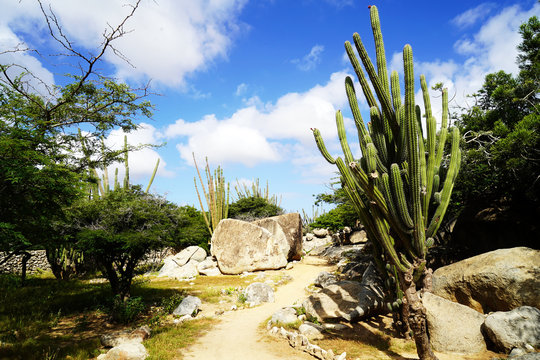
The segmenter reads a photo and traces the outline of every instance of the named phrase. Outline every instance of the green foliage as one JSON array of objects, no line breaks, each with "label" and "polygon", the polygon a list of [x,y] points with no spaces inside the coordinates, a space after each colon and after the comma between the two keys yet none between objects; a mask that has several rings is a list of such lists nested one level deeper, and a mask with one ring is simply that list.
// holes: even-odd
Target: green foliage
[{"label": "green foliage", "polygon": [[127,189],[122,188],[111,191],[104,197],[81,201],[71,208],[70,222],[66,224],[65,231],[73,237],[76,247],[94,258],[109,281],[114,294],[120,295],[122,299],[128,298],[135,267],[148,251],[165,247],[173,244],[173,236],[177,230],[177,221],[176,206],[162,198],[158,196],[145,193],[138,186],[133,186]]},{"label": "green foliage", "polygon": [[280,215],[284,213],[283,209],[269,202],[265,199],[261,197],[249,197],[245,198],[240,198],[229,206],[229,218],[238,219],[246,221],[250,221],[263,218]]},{"label": "green foliage", "polygon": [[475,105],[459,116],[458,124],[465,136],[463,169],[455,190],[454,201],[450,210],[453,214],[458,214],[464,207],[474,205],[487,206],[501,200],[516,204],[538,204],[540,200],[540,184],[537,180],[540,169],[540,137],[539,133],[540,111],[540,99],[537,95],[540,89],[540,66],[538,62],[540,55],[540,23],[536,17],[532,17],[521,26],[522,43],[517,47],[520,51],[517,61],[521,72],[515,77],[502,71],[486,75],[483,87],[473,96],[476,101]]},{"label": "green foliage", "polygon": [[184,206],[180,206],[176,211],[177,215],[176,220],[176,230],[173,239],[172,247],[178,250],[182,249],[188,246],[195,245],[203,247],[206,247],[210,240],[211,236],[207,227],[202,213],[193,206],[186,205]]},{"label": "green foliage", "polygon": [[172,313],[180,304],[184,298],[185,296],[181,293],[176,293],[171,296],[166,298],[163,298],[161,302],[162,311],[166,314],[172,314]]},{"label": "green foliage", "polygon": [[237,194],[237,199],[253,197],[258,197],[263,198],[269,203],[276,206],[280,206],[281,202],[281,196],[278,200],[278,196],[274,194],[270,196],[269,189],[268,181],[267,180],[266,187],[264,190],[260,188],[259,183],[259,178],[252,182],[251,187],[246,184],[239,184],[238,178],[235,187]]},{"label": "green foliage", "polygon": [[139,315],[144,311],[146,307],[142,298],[140,297],[131,297],[124,300],[120,295],[116,295],[112,300],[111,305],[109,309],[110,315],[113,321],[118,323],[127,324],[131,323],[138,318]]},{"label": "green foliage", "polygon": [[357,215],[353,208],[351,204],[342,204],[334,208],[319,216],[315,221],[310,224],[310,228],[326,228],[335,231],[343,229],[345,226],[352,227],[356,226],[357,219]]}]

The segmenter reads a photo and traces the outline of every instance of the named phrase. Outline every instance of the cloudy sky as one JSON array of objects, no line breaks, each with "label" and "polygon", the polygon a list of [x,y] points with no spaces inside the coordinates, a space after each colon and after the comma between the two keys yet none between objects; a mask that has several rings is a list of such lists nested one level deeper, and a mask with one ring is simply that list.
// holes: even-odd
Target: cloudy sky
[{"label": "cloudy sky", "polygon": [[[412,44],[416,66],[415,74],[425,74],[429,83],[443,82],[449,89],[454,108],[471,106],[471,99],[466,97],[481,88],[485,74],[499,70],[516,73],[516,46],[520,43],[519,25],[533,15],[540,16],[540,4],[536,1],[420,1],[384,0],[367,2],[360,0],[142,0],[138,10],[125,26],[130,32],[116,41],[115,46],[129,59],[129,63],[110,52],[106,54],[99,70],[135,87],[151,81],[152,90],[158,94],[149,98],[157,107],[152,119],[136,119],[141,129],[128,134],[128,142],[163,144],[160,148],[143,150],[130,156],[131,180],[146,185],[158,157],[162,161],[152,190],[179,204],[198,205],[193,180],[196,174],[192,158],[193,152],[201,164],[207,156],[212,168],[221,165],[231,185],[259,178],[262,183],[269,182],[271,193],[282,196],[282,206],[288,211],[312,210],[313,195],[326,191],[336,171],[318,154],[310,128],[320,128],[332,153],[339,154],[334,117],[335,111],[342,108],[348,117],[343,79],[352,72],[342,44],[358,31],[373,57],[373,50],[368,5],[373,4],[379,8],[388,61],[392,70],[402,71],[401,50],[406,43]],[[61,51],[47,35],[43,16],[35,0],[0,0],[0,52],[20,45],[38,50],[41,56],[31,53],[11,53],[0,55],[0,63],[18,63],[27,67],[49,84],[63,84],[65,64],[71,60],[47,56]],[[99,48],[104,29],[119,22],[129,11],[129,0],[53,0],[43,0],[44,7],[54,11],[66,34],[77,48],[92,54]],[[120,146],[123,141],[122,131],[113,131],[107,140],[108,144]],[[365,101],[360,98],[361,110],[368,112]]]}]

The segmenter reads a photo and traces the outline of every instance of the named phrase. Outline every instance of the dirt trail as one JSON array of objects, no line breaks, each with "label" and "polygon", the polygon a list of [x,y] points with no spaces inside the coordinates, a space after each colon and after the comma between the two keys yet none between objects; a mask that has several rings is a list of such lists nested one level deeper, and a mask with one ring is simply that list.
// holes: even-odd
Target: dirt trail
[{"label": "dirt trail", "polygon": [[220,317],[221,322],[208,332],[202,336],[198,342],[187,350],[184,355],[184,359],[209,360],[217,359],[224,360],[253,359],[257,360],[296,359],[313,359],[310,355],[292,349],[285,341],[264,342],[265,332],[260,330],[260,324],[283,306],[298,304],[306,295],[304,288],[311,283],[321,271],[327,271],[333,269],[322,260],[307,256],[301,263],[297,263],[288,273],[294,279],[276,290],[274,303],[266,303],[250,309],[245,309],[227,313]]}]

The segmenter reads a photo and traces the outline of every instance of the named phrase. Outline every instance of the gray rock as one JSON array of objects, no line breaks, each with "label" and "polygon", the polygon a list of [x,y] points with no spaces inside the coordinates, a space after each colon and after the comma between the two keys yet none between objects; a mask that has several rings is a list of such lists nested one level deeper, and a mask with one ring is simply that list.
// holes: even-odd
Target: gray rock
[{"label": "gray rock", "polygon": [[361,230],[359,231],[355,231],[350,235],[349,242],[352,244],[362,244],[367,242],[368,241],[366,232],[364,231],[366,230]]},{"label": "gray rock", "polygon": [[250,223],[233,219],[225,219],[220,221],[212,236],[212,243],[211,252],[216,257],[220,271],[225,274],[239,274],[248,271],[278,269],[285,267],[287,264],[287,258],[283,249],[288,246],[288,240],[283,231],[273,233],[263,227]]},{"label": "gray rock", "polygon": [[328,230],[326,229],[313,229],[312,233],[317,237],[320,238],[324,238],[328,236],[329,234]]},{"label": "gray rock", "polygon": [[151,329],[146,325],[138,328],[132,331],[128,330],[115,332],[101,335],[100,340],[102,346],[111,348],[119,345],[125,342],[141,342],[148,338],[151,333]]},{"label": "gray rock", "polygon": [[246,298],[246,302],[253,306],[258,305],[264,302],[274,302],[274,292],[271,286],[267,284],[259,282],[256,282],[249,285],[244,291],[244,295]]},{"label": "gray rock", "polygon": [[364,317],[379,313],[384,312],[384,295],[382,281],[374,266],[370,264],[365,272],[361,283],[353,281],[342,281],[328,286],[319,292],[308,297],[302,304],[306,310],[306,313],[316,318],[320,321],[342,319],[351,322],[357,321]]},{"label": "gray rock", "polygon": [[271,320],[270,319],[270,324],[280,324],[282,325],[297,322],[298,318],[296,314],[296,309],[292,307],[284,307],[273,314]]},{"label": "gray rock", "polygon": [[105,354],[99,355],[97,359],[100,360],[143,360],[147,358],[149,354],[144,345],[139,342],[132,341],[134,342],[126,342],[119,345],[111,349]]},{"label": "gray rock", "polygon": [[320,325],[309,322],[304,322],[299,328],[299,333],[305,336],[310,340],[324,339],[324,328]]},{"label": "gray rock", "polygon": [[280,243],[282,250],[288,261],[296,260],[300,260],[302,253],[302,220],[299,213],[290,213],[286,214],[263,219],[257,220],[251,223],[267,229],[272,233],[275,234],[282,232],[284,234],[287,241],[286,243]]},{"label": "gray rock", "polygon": [[508,352],[514,347],[525,348],[526,343],[536,347],[540,347],[540,310],[536,308],[528,306],[523,306],[508,312],[496,312],[488,315],[484,323],[484,331],[492,342],[496,346],[497,350]]},{"label": "gray rock", "polygon": [[[306,252],[311,254],[312,255],[317,255],[321,252],[328,246],[332,244],[332,238],[330,237],[319,238],[315,237],[310,241],[305,241],[302,243],[303,249]],[[320,251],[316,251],[316,250],[320,248]]]},{"label": "gray rock", "polygon": [[536,352],[534,353],[527,353],[527,354],[516,357],[510,358],[513,360],[540,360],[540,353]]},{"label": "gray rock", "polygon": [[430,293],[425,293],[422,300],[426,311],[426,315],[431,344],[434,350],[446,353],[472,354],[482,352],[486,350],[486,344],[481,331],[481,327],[484,321],[484,315],[466,306],[456,303],[450,301]]},{"label": "gray rock", "polygon": [[314,285],[323,288],[327,287],[329,285],[337,283],[339,280],[337,276],[325,271],[319,273],[317,277],[314,281]]},{"label": "gray rock", "polygon": [[306,241],[312,241],[314,238],[314,234],[312,233],[308,233],[304,236],[303,240]]},{"label": "gray rock", "polygon": [[216,276],[221,274],[216,261],[211,257],[207,257],[206,259],[201,262],[197,264],[197,269],[200,274],[208,276]]},{"label": "gray rock", "polygon": [[364,245],[346,245],[344,246],[332,246],[325,249],[320,255],[323,256],[331,263],[337,263],[341,260],[345,259],[351,261],[363,255],[363,249]]},{"label": "gray rock", "polygon": [[169,257],[165,259],[164,264],[159,273],[158,272],[158,277],[168,277],[175,278],[179,280],[182,279],[191,278],[199,275],[197,268],[198,262],[194,260],[191,260],[180,267],[173,257]]},{"label": "gray rock", "polygon": [[524,305],[540,308],[540,255],[540,251],[522,247],[507,249],[500,249],[483,254],[437,269],[433,275],[433,293],[446,299],[466,305],[480,312],[487,313],[494,311],[508,311]]},{"label": "gray rock", "polygon": [[190,316],[198,311],[200,305],[202,304],[201,300],[197,297],[189,295],[189,296],[185,297],[177,308],[173,311],[173,315],[181,316],[188,315]]}]

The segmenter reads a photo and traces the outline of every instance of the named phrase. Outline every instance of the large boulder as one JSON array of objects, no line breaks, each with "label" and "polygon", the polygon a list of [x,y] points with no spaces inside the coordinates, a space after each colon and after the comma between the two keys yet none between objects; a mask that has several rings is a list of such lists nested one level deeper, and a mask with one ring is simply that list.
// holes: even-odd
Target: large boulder
[{"label": "large boulder", "polygon": [[288,241],[283,231],[274,234],[265,228],[257,225],[239,220],[231,219],[225,219],[220,221],[213,233],[211,243],[212,243],[211,252],[217,260],[219,268],[223,274],[239,274],[247,271],[280,269],[287,265],[287,257],[284,253],[283,249],[288,245]]},{"label": "large boulder", "polygon": [[507,353],[514,348],[524,348],[528,344],[536,348],[540,347],[540,310],[536,308],[528,306],[523,306],[508,312],[494,312],[486,317],[484,325],[484,330],[486,334],[495,346],[497,350],[506,352]]},{"label": "large boulder", "polygon": [[483,254],[437,269],[433,275],[433,293],[446,299],[466,305],[480,312],[487,313],[493,311],[508,311],[520,306],[527,305],[540,308],[540,256],[540,251],[522,247],[507,249],[500,249]]},{"label": "large boulder", "polygon": [[121,343],[120,345],[116,346],[109,350],[106,354],[102,354],[97,357],[98,360],[144,360],[150,355],[142,343],[133,341]]},{"label": "large boulder", "polygon": [[305,309],[307,314],[316,318],[320,321],[334,320],[338,320],[342,319],[350,322],[354,322],[371,315],[384,311],[384,295],[381,277],[378,273],[374,265],[369,265],[363,275],[362,282],[352,281],[342,281],[327,286],[320,291],[308,297],[302,304]]},{"label": "large boulder", "polygon": [[299,213],[289,213],[282,215],[253,221],[252,223],[267,229],[272,233],[276,233],[283,232],[287,241],[286,243],[282,244],[282,250],[287,258],[288,261],[301,259],[302,252],[302,220]]},{"label": "large boulder", "polygon": [[434,350],[446,353],[472,354],[482,352],[486,350],[486,344],[481,331],[482,324],[484,323],[484,315],[466,306],[456,303],[450,301],[430,293],[425,293],[422,300],[426,311],[426,315],[431,344]]}]

